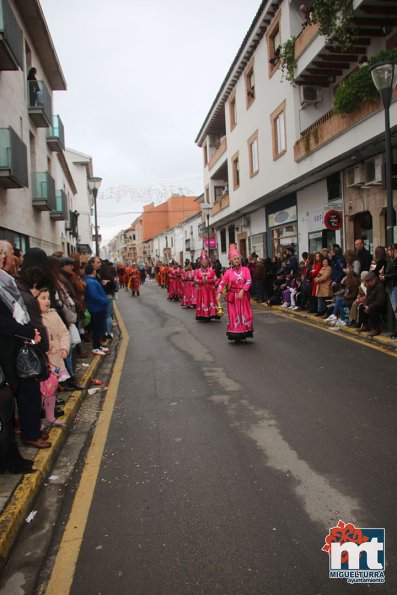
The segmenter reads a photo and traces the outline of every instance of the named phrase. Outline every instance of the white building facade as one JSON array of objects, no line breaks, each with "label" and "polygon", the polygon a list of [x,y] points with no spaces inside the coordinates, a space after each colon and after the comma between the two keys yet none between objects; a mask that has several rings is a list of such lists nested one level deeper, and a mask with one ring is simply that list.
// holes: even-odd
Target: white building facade
[{"label": "white building facade", "polygon": [[[334,94],[338,84],[358,68],[359,59],[365,54],[370,58],[396,46],[396,27],[393,20],[380,37],[376,10],[370,0],[355,1],[355,19],[359,25],[357,41],[351,50],[341,51],[319,34],[319,26],[304,22],[299,7],[301,3],[294,0],[263,1],[203,123],[195,141],[203,151],[205,200],[211,204],[210,223],[216,234],[216,251],[223,265],[227,265],[227,248],[230,243],[236,243],[244,257],[254,250],[259,256],[276,256],[288,245],[294,247],[297,252],[310,251],[337,243],[347,248],[353,246],[355,237],[362,236],[370,248],[387,240],[385,214],[386,194],[382,186],[381,164],[384,160],[384,113],[379,100],[367,105],[364,114],[361,106],[344,118],[333,111]],[[291,37],[295,37],[296,72],[294,86],[283,77],[278,56],[283,44]],[[340,229],[327,229],[325,216],[331,209],[340,213],[341,225]],[[397,102],[395,92],[390,111],[393,146],[396,146]],[[352,166],[360,165],[361,178],[357,184],[352,183]]]},{"label": "white building facade", "polygon": [[[80,182],[75,180],[73,166],[66,157],[64,128],[60,117],[53,113],[53,91],[66,91],[66,82],[40,4],[37,0],[1,0],[0,5],[0,238],[6,239],[24,251],[29,247],[37,246],[49,253],[60,250],[67,253],[77,250],[79,242],[78,209],[90,210],[86,203],[87,188],[83,191]],[[84,244],[89,242],[88,228],[84,227]]]}]

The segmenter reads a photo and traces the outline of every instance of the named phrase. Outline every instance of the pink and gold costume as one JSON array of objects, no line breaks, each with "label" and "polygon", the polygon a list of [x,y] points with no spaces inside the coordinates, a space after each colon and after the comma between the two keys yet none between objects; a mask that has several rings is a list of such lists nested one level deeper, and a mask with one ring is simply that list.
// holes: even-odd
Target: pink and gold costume
[{"label": "pink and gold costume", "polygon": [[[253,319],[250,304],[249,289],[252,281],[250,272],[248,268],[240,265],[237,267],[231,267],[227,269],[220,282],[217,289],[218,293],[221,294],[224,287],[227,288],[226,298],[228,310],[228,325],[226,333],[229,340],[242,341],[249,337],[253,337]],[[229,258],[239,254],[237,250],[233,251],[234,247],[232,245],[229,254]],[[242,289],[243,291],[241,298],[238,297]]]},{"label": "pink and gold costume", "polygon": [[196,294],[195,275],[195,271],[191,270],[183,270],[181,276],[183,284],[183,294],[181,306],[186,308],[195,307],[196,303]]},{"label": "pink and gold costume", "polygon": [[204,320],[219,319],[217,312],[217,307],[215,286],[216,278],[215,271],[211,268],[201,268],[195,270],[195,279],[197,287],[196,304],[196,320]]}]

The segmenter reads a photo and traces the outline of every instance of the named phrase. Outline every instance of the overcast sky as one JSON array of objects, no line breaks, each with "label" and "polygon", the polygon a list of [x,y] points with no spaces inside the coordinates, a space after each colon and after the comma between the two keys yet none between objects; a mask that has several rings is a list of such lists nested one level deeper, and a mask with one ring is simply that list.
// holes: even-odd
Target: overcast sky
[{"label": "overcast sky", "polygon": [[259,0],[40,0],[67,83],[68,91],[54,93],[54,114],[58,112],[65,126],[66,146],[93,156],[94,174],[103,178],[98,203],[100,232],[105,243],[119,231],[128,227],[141,211],[144,203],[161,201],[161,195],[173,188],[197,195],[203,193],[202,155],[194,141],[227,72],[260,5]]}]

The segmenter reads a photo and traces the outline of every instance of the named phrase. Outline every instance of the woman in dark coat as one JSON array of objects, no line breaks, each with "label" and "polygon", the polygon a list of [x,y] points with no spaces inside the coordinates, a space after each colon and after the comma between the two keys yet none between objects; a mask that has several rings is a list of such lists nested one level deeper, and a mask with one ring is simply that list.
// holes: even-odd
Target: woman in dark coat
[{"label": "woman in dark coat", "polygon": [[20,337],[40,341],[40,334],[32,325],[20,294],[12,277],[2,270],[4,258],[4,247],[0,243],[0,365],[5,378],[5,383],[0,389],[0,473],[8,472],[13,473],[28,473],[32,471],[32,461],[23,458],[19,453],[14,434],[14,413],[15,405],[14,392],[18,383],[18,379],[16,375],[16,355],[22,343]]},{"label": "woman in dark coat", "polygon": [[[39,381],[28,381],[19,383],[17,394],[18,409],[21,432],[21,438],[24,444],[30,446],[37,448],[48,448],[52,445],[48,440],[48,435],[41,432],[41,413],[42,401]],[[40,347],[45,354],[49,349],[49,343],[46,329],[42,322],[40,309],[35,298],[40,292],[40,290],[48,286],[48,280],[43,274],[41,268],[34,266],[23,271],[17,277],[16,282],[26,306],[28,312],[33,326],[37,329],[41,336]]]}]

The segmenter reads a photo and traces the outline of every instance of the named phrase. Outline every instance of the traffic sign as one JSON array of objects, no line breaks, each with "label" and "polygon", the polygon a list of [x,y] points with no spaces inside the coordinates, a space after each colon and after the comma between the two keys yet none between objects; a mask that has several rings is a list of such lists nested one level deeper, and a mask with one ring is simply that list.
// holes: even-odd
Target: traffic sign
[{"label": "traffic sign", "polygon": [[343,223],[343,215],[341,211],[334,210],[330,210],[325,213],[324,217],[324,221],[325,227],[329,230],[334,231],[338,230],[342,227]]}]

